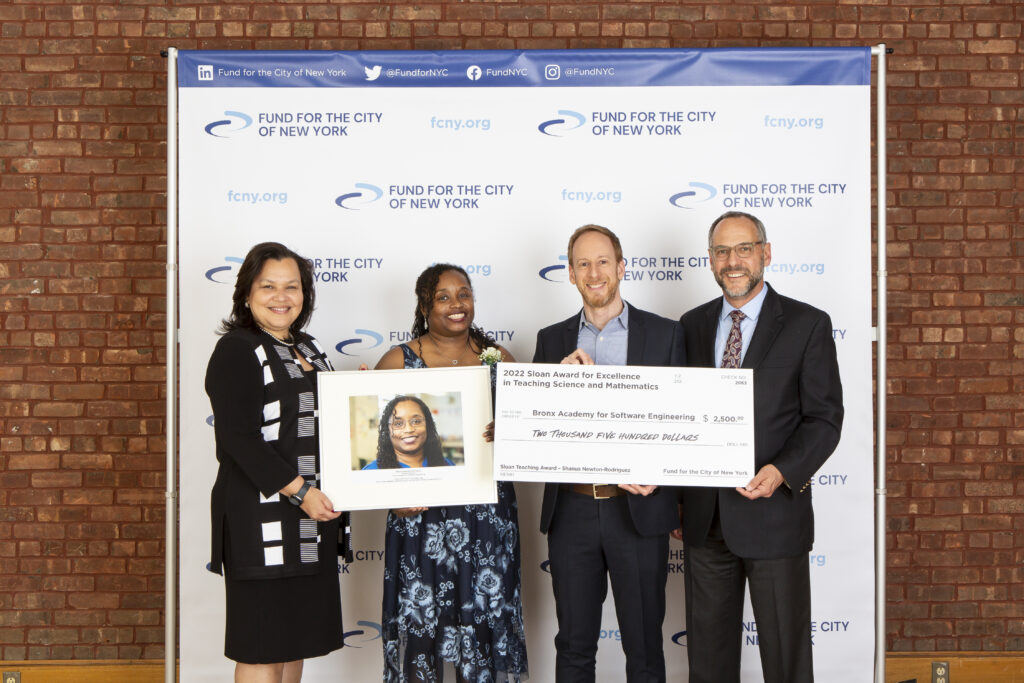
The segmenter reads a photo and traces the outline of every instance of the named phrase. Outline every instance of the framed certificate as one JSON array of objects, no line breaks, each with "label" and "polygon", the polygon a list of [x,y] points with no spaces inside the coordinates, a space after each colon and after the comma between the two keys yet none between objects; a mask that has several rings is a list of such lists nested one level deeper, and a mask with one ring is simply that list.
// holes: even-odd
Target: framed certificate
[{"label": "framed certificate", "polygon": [[577,483],[712,486],[745,486],[754,475],[753,376],[752,370],[665,367],[525,364],[499,363],[497,381],[497,412],[495,430],[495,477],[501,480]]},{"label": "framed certificate", "polygon": [[484,365],[462,368],[438,368],[368,371],[320,372],[318,378],[322,488],[337,510],[351,510],[489,503],[498,501],[493,469],[492,445],[484,440],[483,433],[492,416],[489,369]]}]

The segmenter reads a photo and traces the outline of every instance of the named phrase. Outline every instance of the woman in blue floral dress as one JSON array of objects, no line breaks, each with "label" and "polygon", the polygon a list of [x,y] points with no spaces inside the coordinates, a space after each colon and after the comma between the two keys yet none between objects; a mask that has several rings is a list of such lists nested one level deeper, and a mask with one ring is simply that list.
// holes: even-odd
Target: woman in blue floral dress
[{"label": "woman in blue floral dress", "polygon": [[[387,521],[382,626],[385,661],[383,680],[387,683],[442,682],[446,662],[452,665],[459,683],[519,682],[527,672],[527,661],[520,586],[520,552],[515,490],[510,482],[498,482],[498,504],[391,510]],[[439,263],[422,272],[416,283],[417,304],[413,329],[414,339],[387,352],[375,367],[381,369],[464,366],[480,364],[479,354],[487,347],[497,347],[506,361],[515,359],[474,325],[473,294],[468,274],[457,266]],[[412,466],[395,460],[394,454],[378,453],[377,467]]]}]

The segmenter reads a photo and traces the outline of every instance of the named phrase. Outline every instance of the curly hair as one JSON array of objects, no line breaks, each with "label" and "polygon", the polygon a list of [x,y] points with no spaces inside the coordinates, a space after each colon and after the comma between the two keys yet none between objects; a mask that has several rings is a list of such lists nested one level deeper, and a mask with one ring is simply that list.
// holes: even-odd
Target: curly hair
[{"label": "curly hair", "polygon": [[[433,300],[440,278],[445,272],[452,271],[459,273],[465,280],[472,291],[472,285],[469,275],[461,266],[445,263],[437,263],[425,269],[417,279],[414,291],[417,299],[414,315],[414,321],[411,331],[414,338],[426,335],[428,331],[428,325],[427,318],[434,305]],[[496,346],[495,340],[475,324],[471,324],[469,332],[470,340],[475,346],[474,350],[478,353],[489,346]]]},{"label": "curly hair", "polygon": [[424,446],[424,452],[427,462],[427,466],[444,466],[448,464],[443,455],[440,438],[430,409],[419,397],[406,395],[400,395],[389,401],[382,412],[379,425],[376,461],[378,469],[393,469],[400,466],[391,440],[390,423],[396,407],[398,403],[408,401],[418,404],[423,413],[426,424],[426,440]]},{"label": "curly hair", "polygon": [[268,260],[281,261],[290,258],[294,260],[298,266],[303,297],[302,307],[299,314],[288,330],[293,337],[308,324],[315,302],[314,276],[312,263],[294,252],[282,244],[274,242],[265,242],[253,246],[246,256],[238,272],[232,298],[233,304],[231,314],[221,322],[220,332],[224,333],[237,328],[258,330],[258,326],[246,304],[253,285]]}]

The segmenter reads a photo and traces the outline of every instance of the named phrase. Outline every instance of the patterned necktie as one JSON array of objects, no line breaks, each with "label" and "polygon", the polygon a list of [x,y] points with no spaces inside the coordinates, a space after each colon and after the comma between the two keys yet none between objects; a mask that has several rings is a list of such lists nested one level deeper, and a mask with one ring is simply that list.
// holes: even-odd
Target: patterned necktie
[{"label": "patterned necktie", "polygon": [[746,317],[743,312],[737,309],[731,312],[732,324],[727,338],[722,360],[721,368],[739,368],[741,364],[742,336],[740,325],[742,320]]}]

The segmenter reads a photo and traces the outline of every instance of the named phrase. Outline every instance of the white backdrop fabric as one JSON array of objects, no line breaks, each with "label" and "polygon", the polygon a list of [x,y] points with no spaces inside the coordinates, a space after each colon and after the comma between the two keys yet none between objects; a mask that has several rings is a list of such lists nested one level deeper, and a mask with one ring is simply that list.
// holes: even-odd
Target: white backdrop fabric
[{"label": "white backdrop fabric", "polygon": [[[567,280],[565,245],[572,230],[585,223],[605,224],[621,237],[627,265],[621,291],[628,302],[671,318],[720,294],[707,265],[706,232],[712,219],[729,208],[753,212],[765,221],[774,256],[765,277],[779,292],[823,308],[833,317],[846,403],[844,434],[838,449],[813,480],[818,536],[811,557],[815,670],[820,681],[869,681],[873,654],[873,582],[870,219],[870,52],[858,49],[415,52],[181,52],[178,60],[180,379],[180,648],[182,681],[219,681],[228,679],[233,664],[223,657],[223,578],[208,572],[210,491],[216,470],[211,410],[202,385],[218,322],[228,314],[234,278],[243,255],[258,241],[278,240],[315,262],[318,306],[307,329],[321,341],[338,370],[373,364],[391,346],[410,338],[416,275],[435,261],[461,264],[474,280],[477,322],[523,362],[532,359],[537,330],[580,310],[579,294]],[[382,667],[380,620],[384,511],[354,514],[355,562],[339,565],[347,648],[306,664],[307,681],[378,681]],[[524,603],[532,681],[554,681],[554,611],[546,565],[546,541],[538,530],[540,485],[519,485]],[[665,646],[670,681],[685,680],[686,662],[681,543],[671,542]],[[598,681],[623,681],[624,662],[610,592],[598,652]],[[760,681],[756,626],[748,607],[744,623],[743,680]]]}]

